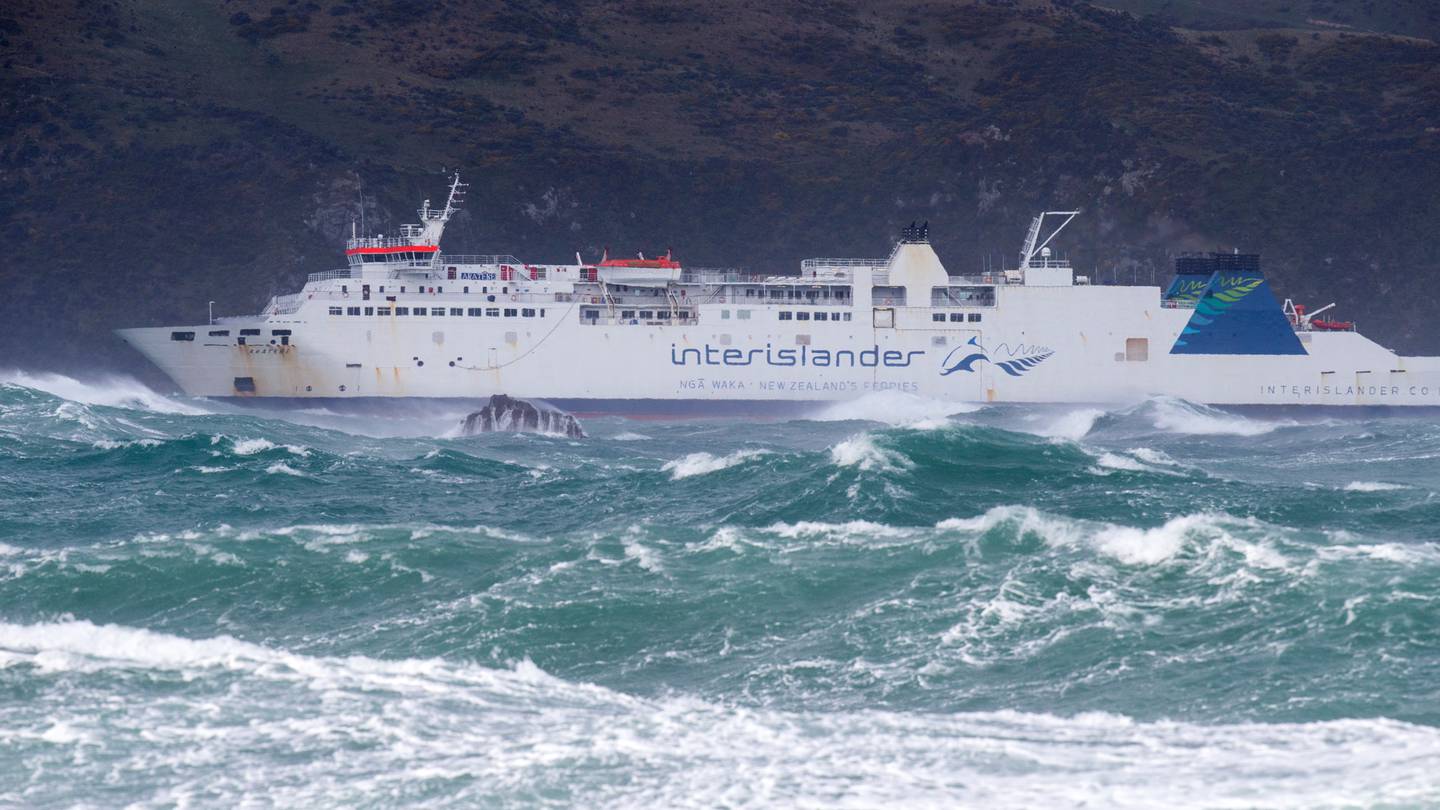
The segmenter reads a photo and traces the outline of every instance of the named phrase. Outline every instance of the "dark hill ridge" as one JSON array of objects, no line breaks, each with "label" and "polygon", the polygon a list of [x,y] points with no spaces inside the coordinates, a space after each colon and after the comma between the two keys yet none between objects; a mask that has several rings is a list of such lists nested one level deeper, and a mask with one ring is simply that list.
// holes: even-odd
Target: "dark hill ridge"
[{"label": "dark hill ridge", "polygon": [[815,3],[721,0],[696,8],[685,2],[317,3],[12,2],[0,12],[0,232],[6,237],[0,351],[26,365],[141,365],[108,334],[113,326],[201,319],[210,299],[221,313],[255,311],[269,293],[294,289],[307,273],[339,266],[343,237],[364,193],[367,220],[382,230],[408,220],[417,201],[440,196],[445,172],[459,166],[474,184],[468,208],[446,235],[451,252],[512,252],[538,261],[671,246],[689,263],[792,271],[803,256],[885,254],[902,224],[928,218],[937,248],[953,272],[1014,252],[1032,213],[1046,207],[1082,207],[1065,244],[1077,264],[1102,278],[1163,278],[1174,250],[1240,247],[1263,252],[1278,290],[1313,305],[1340,299],[1338,313],[1399,350],[1440,352],[1429,317],[1440,260],[1427,239],[1440,214],[1440,62],[1428,5],[1399,3],[1335,13],[1340,4],[1212,2],[1213,15],[1191,4],[1124,2],[1127,11],[1064,3]]}]

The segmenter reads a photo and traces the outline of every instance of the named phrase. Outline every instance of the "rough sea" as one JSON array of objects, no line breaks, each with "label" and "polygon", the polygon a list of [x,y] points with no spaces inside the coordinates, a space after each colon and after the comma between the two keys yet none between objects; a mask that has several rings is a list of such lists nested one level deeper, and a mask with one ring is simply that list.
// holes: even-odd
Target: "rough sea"
[{"label": "rough sea", "polygon": [[463,410],[414,409],[386,415],[252,409],[156,394],[132,381],[8,372],[0,391],[0,806],[49,807],[1282,807],[1440,806],[1440,420],[1436,415],[1241,415],[1167,399],[1108,409],[960,407],[895,395],[819,409],[805,419],[584,420],[588,440],[532,435],[456,436]]}]

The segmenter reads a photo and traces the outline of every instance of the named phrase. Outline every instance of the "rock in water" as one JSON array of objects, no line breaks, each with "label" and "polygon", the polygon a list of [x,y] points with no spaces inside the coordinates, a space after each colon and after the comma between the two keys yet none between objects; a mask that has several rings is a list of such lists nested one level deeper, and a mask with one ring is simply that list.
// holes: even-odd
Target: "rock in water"
[{"label": "rock in water", "polygon": [[575,417],[557,409],[538,407],[531,402],[502,395],[493,395],[482,409],[467,416],[463,423],[463,435],[498,431],[535,432],[562,435],[573,438],[585,438],[586,434]]}]

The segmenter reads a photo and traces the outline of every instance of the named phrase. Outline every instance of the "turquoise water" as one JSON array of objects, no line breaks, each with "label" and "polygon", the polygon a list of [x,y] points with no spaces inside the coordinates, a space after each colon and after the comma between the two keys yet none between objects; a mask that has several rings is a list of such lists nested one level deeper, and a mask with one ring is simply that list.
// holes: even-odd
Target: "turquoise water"
[{"label": "turquoise water", "polygon": [[1247,417],[1164,399],[1113,409],[950,408],[915,398],[877,398],[780,421],[585,419],[586,441],[529,435],[452,436],[461,411],[411,410],[388,416],[256,411],[157,395],[132,382],[9,373],[0,392],[0,805],[564,806],[637,807],[1432,806],[1440,800],[1440,426],[1433,417]]}]

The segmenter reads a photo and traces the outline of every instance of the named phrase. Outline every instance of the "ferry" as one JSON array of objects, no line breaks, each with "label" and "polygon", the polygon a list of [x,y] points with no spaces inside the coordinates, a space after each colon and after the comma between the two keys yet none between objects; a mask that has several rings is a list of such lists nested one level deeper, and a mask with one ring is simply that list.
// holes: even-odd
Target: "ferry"
[{"label": "ferry", "polygon": [[300,292],[273,297],[257,316],[212,318],[205,324],[120,329],[118,333],[192,397],[305,399],[522,397],[587,411],[692,411],[709,407],[840,401],[889,390],[956,402],[1114,404],[1162,395],[1215,405],[1440,406],[1440,357],[1403,357],[1362,335],[1352,322],[1322,319],[1332,305],[1311,311],[1274,294],[1255,254],[1221,253],[1179,256],[1168,286],[1098,284],[1056,255],[1051,245],[1078,211],[1045,211],[1031,222],[1014,268],[950,274],[928,241],[928,225],[911,225],[886,257],[805,259],[796,275],[761,275],[684,267],[672,254],[536,265],[509,255],[443,254],[440,237],[466,193],[457,173],[443,208],[422,203],[417,222],[389,235],[350,234],[344,268],[311,275]]}]

